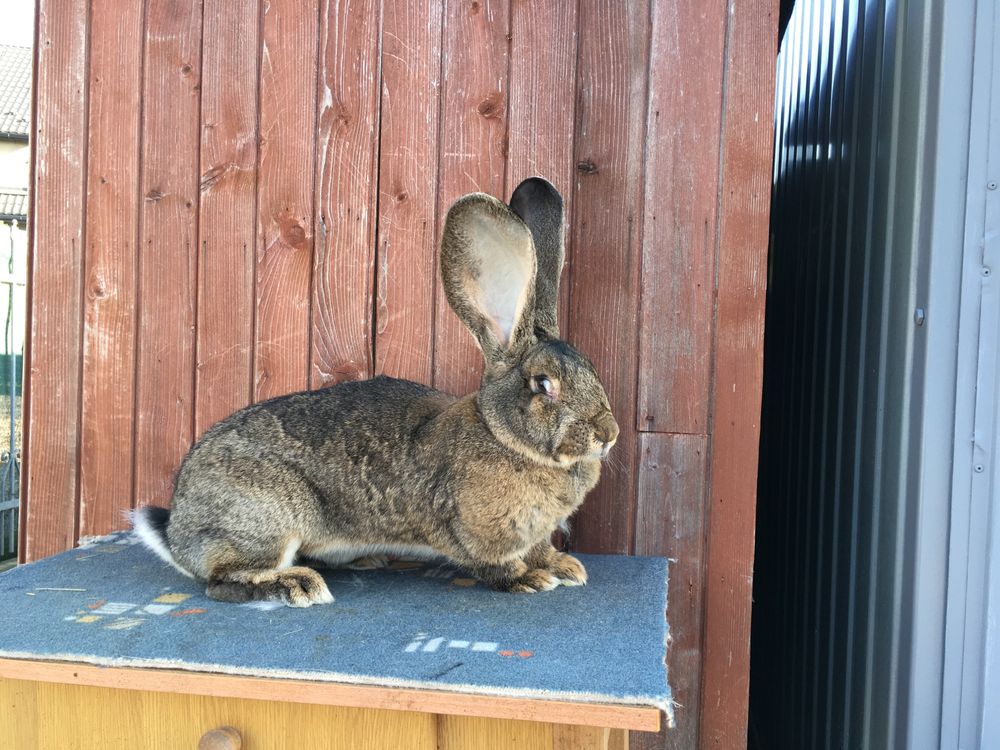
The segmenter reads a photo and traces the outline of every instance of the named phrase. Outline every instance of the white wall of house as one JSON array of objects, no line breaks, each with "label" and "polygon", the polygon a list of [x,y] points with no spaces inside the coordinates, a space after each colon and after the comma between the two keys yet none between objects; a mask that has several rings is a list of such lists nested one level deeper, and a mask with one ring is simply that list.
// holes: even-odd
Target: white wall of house
[{"label": "white wall of house", "polygon": [[11,223],[5,222],[0,225],[0,282],[13,282],[13,298],[10,291],[10,283],[0,283],[0,354],[12,353],[23,354],[25,331],[26,289],[25,282],[27,275],[26,268],[28,243],[26,230]]},{"label": "white wall of house", "polygon": [[[0,281],[14,281],[13,299],[11,295],[9,283],[0,283],[0,354],[12,352],[23,353],[25,326],[25,287],[28,243],[26,229],[3,221],[0,225]],[[29,182],[30,148],[27,142],[0,140],[0,190],[26,190]]]},{"label": "white wall of house", "polygon": [[15,141],[0,140],[0,189],[25,189],[29,183],[30,148],[28,143]]}]

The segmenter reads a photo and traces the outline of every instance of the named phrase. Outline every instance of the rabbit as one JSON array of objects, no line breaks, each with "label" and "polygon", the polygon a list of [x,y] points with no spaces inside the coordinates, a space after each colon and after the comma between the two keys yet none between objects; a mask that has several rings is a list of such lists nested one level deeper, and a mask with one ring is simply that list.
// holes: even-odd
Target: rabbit
[{"label": "rabbit", "polygon": [[185,457],[178,472],[170,510],[148,505],[134,512],[134,530],[148,547],[183,573],[205,583],[207,597],[232,603],[271,599],[297,608],[334,601],[324,580],[307,561],[336,565],[372,554],[445,557],[497,591],[534,592],[587,583],[586,568],[575,558],[554,548],[550,540],[598,481],[601,464],[620,433],[593,363],[560,338],[557,322],[558,283],[563,260],[563,201],[555,187],[537,176],[519,184],[508,205],[482,192],[460,197],[448,210],[440,250],[441,279],[450,306],[477,341],[485,362],[479,391],[459,398],[410,381],[383,376],[280,397],[243,408],[210,428]]}]

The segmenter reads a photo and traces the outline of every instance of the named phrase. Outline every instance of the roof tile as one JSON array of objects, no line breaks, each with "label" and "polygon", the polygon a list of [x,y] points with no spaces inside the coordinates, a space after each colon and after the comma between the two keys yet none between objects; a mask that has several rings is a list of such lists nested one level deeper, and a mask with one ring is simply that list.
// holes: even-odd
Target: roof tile
[{"label": "roof tile", "polygon": [[32,49],[28,47],[0,45],[0,137],[23,139],[28,138],[30,125]]}]

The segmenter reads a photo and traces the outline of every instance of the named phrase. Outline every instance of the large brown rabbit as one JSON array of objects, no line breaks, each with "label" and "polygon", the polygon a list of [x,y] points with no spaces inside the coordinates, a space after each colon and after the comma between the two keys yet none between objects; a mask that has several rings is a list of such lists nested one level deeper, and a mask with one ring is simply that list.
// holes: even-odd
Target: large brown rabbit
[{"label": "large brown rabbit", "polygon": [[531,592],[586,583],[587,573],[578,560],[553,548],[549,537],[581,504],[598,479],[601,464],[620,432],[592,363],[557,336],[557,291],[563,259],[563,207],[558,191],[545,180],[532,177],[516,188],[509,206],[483,193],[464,196],[450,208],[444,227],[440,263],[448,303],[477,340],[486,362],[479,392],[458,398],[412,382],[384,377],[280,397],[242,409],[211,428],[191,450],[180,467],[170,511],[148,505],[135,513],[135,530],[150,548],[185,574],[207,583],[206,595],[224,601],[280,600],[294,607],[334,601],[322,576],[299,562],[310,559],[336,564],[376,554],[444,555],[497,590]]}]

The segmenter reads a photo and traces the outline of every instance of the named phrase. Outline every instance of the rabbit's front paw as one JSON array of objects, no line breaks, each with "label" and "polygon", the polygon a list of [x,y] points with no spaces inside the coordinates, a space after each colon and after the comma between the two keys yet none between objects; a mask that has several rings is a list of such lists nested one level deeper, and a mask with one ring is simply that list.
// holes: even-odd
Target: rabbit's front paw
[{"label": "rabbit's front paw", "polygon": [[571,555],[561,552],[556,554],[549,564],[548,569],[561,585],[571,586],[586,585],[588,577],[587,573],[582,563]]},{"label": "rabbit's front paw", "polygon": [[317,572],[305,567],[296,567],[276,572],[276,583],[280,590],[280,598],[290,607],[308,607],[314,604],[325,604],[334,602],[334,598],[330,592],[324,579]]},{"label": "rabbit's front paw", "polygon": [[497,590],[519,593],[533,593],[552,590],[559,585],[559,580],[547,570],[541,569],[530,569],[517,578],[494,585]]}]

